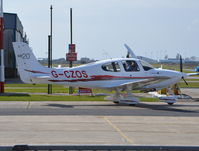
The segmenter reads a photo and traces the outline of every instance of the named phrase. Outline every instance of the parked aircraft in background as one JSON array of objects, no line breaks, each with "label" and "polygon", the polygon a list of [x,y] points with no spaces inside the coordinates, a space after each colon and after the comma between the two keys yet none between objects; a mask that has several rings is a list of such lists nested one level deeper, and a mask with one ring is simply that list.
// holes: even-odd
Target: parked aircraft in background
[{"label": "parked aircraft in background", "polygon": [[[196,75],[196,73],[190,73],[188,74],[176,71],[169,70],[163,69],[157,69],[143,60],[137,59],[135,55],[127,45],[124,46],[128,49],[129,54],[132,58],[118,58],[99,61],[92,63],[71,68],[48,68],[41,65],[37,60],[32,51],[26,43],[18,42],[14,42],[13,45],[19,72],[21,80],[26,83],[38,84],[42,83],[55,84],[59,84],[76,87],[95,88],[115,90],[115,94],[110,98],[113,102],[117,103],[136,104],[140,101],[132,94],[132,90],[141,90],[146,92],[159,90],[170,87],[172,85],[177,83],[181,80],[191,75]],[[122,95],[120,91],[127,91],[126,95]],[[169,104],[173,104],[175,102],[166,102]]]},{"label": "parked aircraft in background", "polygon": [[195,69],[196,72],[199,72],[199,67],[198,65]]}]

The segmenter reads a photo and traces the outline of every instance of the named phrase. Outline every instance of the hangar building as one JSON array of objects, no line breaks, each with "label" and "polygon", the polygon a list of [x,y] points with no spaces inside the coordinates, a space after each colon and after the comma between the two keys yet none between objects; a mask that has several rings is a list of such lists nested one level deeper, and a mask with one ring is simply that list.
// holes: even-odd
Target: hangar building
[{"label": "hangar building", "polygon": [[11,78],[15,78],[19,77],[17,75],[16,62],[13,49],[12,42],[24,42],[28,43],[27,37],[23,30],[23,28],[22,24],[17,15],[18,14],[8,13],[4,13],[4,52],[5,70],[5,77],[6,79]]}]

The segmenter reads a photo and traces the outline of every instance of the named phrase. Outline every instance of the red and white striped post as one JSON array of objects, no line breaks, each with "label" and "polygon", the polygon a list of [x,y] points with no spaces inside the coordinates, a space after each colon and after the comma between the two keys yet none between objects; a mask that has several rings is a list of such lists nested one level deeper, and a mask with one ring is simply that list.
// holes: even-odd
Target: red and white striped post
[{"label": "red and white striped post", "polygon": [[4,93],[4,84],[5,80],[4,69],[4,48],[3,44],[4,46],[3,31],[4,26],[3,23],[3,0],[1,0],[0,13],[0,93]]}]

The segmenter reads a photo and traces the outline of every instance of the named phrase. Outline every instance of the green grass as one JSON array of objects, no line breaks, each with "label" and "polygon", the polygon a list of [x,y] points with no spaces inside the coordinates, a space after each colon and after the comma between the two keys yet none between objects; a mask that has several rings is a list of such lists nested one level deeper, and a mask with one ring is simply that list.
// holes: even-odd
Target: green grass
[{"label": "green grass", "polygon": [[[14,93],[26,93],[24,92],[31,93],[46,93],[46,94],[42,95],[35,95],[37,94],[32,95],[26,94],[16,94],[9,96],[0,96],[0,101],[104,101],[104,96],[72,96],[64,95],[66,96],[56,95],[47,95],[47,90],[47,84],[35,84],[37,85],[29,84],[6,84],[5,87],[5,92]],[[67,88],[62,85],[53,85],[53,93],[68,93],[68,88]],[[180,84],[180,87],[188,87],[199,88],[199,82],[188,82],[189,85],[187,86],[183,80]],[[97,89],[93,89],[93,94],[102,93],[110,94],[114,93],[114,91],[110,92],[112,91]],[[145,102],[155,102],[160,100],[157,98],[146,98],[140,97],[140,101]],[[187,79],[187,81],[199,81],[199,79]],[[76,93],[79,91],[76,89],[74,89],[74,93]],[[140,91],[136,91],[133,91],[133,93],[140,93]]]},{"label": "green grass", "polygon": [[0,101],[104,101],[104,96],[66,96],[44,95],[12,95],[10,96],[0,96]]},{"label": "green grass", "polygon": [[[106,96],[81,96],[55,95],[47,95],[47,89],[47,84],[39,84],[35,85],[29,84],[6,84],[5,91],[5,92],[14,93],[16,93],[15,94],[8,96],[0,96],[0,101],[104,101],[104,97]],[[66,88],[62,85],[53,85],[53,93],[68,93],[68,88]],[[115,92],[113,90],[111,93],[111,91],[99,89],[93,89],[93,94],[102,93],[111,94]],[[156,98],[145,98],[141,97],[140,100],[143,101],[151,102],[158,101],[158,99]],[[22,94],[24,93],[46,93],[46,94],[42,95],[32,94]],[[77,94],[78,89],[74,89],[74,93]],[[138,93],[141,91],[136,91],[133,91],[133,93]]]},{"label": "green grass", "polygon": [[[155,67],[158,68],[162,67],[160,66],[162,65],[163,69],[178,70],[180,70],[180,64],[178,63],[179,64],[169,63],[171,64],[165,63],[161,63],[163,64],[151,64]],[[189,69],[194,70],[195,68],[198,64],[184,64],[183,62],[183,69],[186,70],[184,69]]]},{"label": "green grass", "polygon": [[[21,92],[34,93],[45,93],[49,92],[47,90],[47,84],[39,84],[35,85],[29,84],[6,84],[5,87],[5,92],[19,92],[23,93]],[[67,88],[62,85],[53,85],[53,93],[67,93],[69,92],[68,88]],[[103,89],[92,89],[93,91],[93,93],[109,93],[111,94],[115,92],[113,90],[113,92]],[[74,93],[78,93],[78,89],[76,88],[74,88]],[[133,92],[133,93],[137,93],[141,92],[136,90],[134,91]]]},{"label": "green grass", "polygon": [[[5,91],[8,92],[20,92],[37,93],[47,93],[47,84],[35,84],[37,85],[29,84],[6,84],[5,87]],[[63,86],[64,85],[54,85],[52,86],[53,90],[53,93],[68,93],[69,89],[68,88]],[[93,89],[93,93],[110,93],[110,91],[106,90],[97,89]],[[77,93],[78,91],[78,89],[74,88],[74,93]]]},{"label": "green grass", "polygon": [[[15,88],[17,89],[12,89],[6,88],[5,91],[8,92],[21,92],[36,93],[47,93],[47,91],[48,93],[47,88],[31,88],[23,89],[19,89]],[[68,91],[68,89],[60,88],[53,88],[53,93],[67,93]],[[76,94],[76,89],[75,92]]]},{"label": "green grass", "polygon": [[194,83],[188,82],[188,84],[187,86],[184,82],[180,82],[182,83],[179,83],[179,86],[183,88],[187,88],[185,87],[190,88],[199,88],[199,83],[197,82],[198,83]]},{"label": "green grass", "polygon": [[[35,88],[42,87],[46,87],[47,89],[48,84],[5,84],[5,87],[37,87]],[[63,87],[65,86],[61,85],[53,84],[53,87]]]},{"label": "green grass", "polygon": [[139,98],[141,102],[158,102],[160,100],[157,98],[151,98],[141,97]]},{"label": "green grass", "polygon": [[[199,76],[198,79],[186,79],[186,81],[198,81],[199,83]],[[183,82],[183,80],[180,81]]]},{"label": "green grass", "polygon": [[[105,101],[104,98],[104,96],[66,96],[50,95],[33,95],[19,94],[15,94],[17,95],[5,96],[0,96],[0,101]],[[141,96],[140,101],[145,102],[156,102],[160,100],[157,98],[146,98],[142,97]]]},{"label": "green grass", "polygon": [[[47,84],[35,84],[37,85],[29,84],[6,84],[5,87],[5,92],[21,92],[36,93],[46,93],[48,92],[47,88]],[[53,93],[68,93],[68,88],[67,88],[62,85],[53,85]],[[77,93],[77,89],[74,89],[74,93]]]}]

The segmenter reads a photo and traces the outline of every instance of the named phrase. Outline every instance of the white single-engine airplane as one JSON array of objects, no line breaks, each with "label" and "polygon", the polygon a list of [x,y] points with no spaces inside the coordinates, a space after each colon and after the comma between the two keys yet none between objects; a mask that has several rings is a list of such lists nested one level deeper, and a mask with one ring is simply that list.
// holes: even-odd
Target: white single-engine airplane
[{"label": "white single-engine airplane", "polygon": [[[126,44],[125,46],[132,58],[122,58],[110,59],[87,64],[71,68],[48,68],[41,65],[37,60],[29,46],[25,43],[21,42],[14,42],[13,45],[19,72],[21,80],[25,83],[29,83],[36,84],[40,83],[55,84],[60,84],[69,86],[91,88],[96,88],[114,90],[117,92],[110,98],[114,103],[118,103],[137,104],[139,101],[139,99],[132,95],[132,90],[142,90],[146,92],[159,90],[165,88],[167,88],[185,78],[191,75],[196,75],[197,73],[188,74],[176,71],[169,70],[163,69],[157,69],[152,66],[146,62],[137,58],[130,48]],[[121,91],[126,90],[127,94],[125,95],[121,95]],[[167,104],[172,104],[171,101]]]}]

